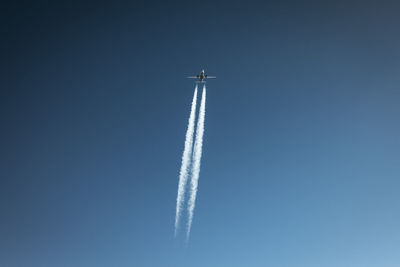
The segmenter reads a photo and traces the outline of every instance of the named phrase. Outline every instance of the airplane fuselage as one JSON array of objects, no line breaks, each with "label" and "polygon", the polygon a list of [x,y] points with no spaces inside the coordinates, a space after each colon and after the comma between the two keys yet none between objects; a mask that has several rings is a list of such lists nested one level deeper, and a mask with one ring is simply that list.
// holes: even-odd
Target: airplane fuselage
[{"label": "airplane fuselage", "polygon": [[203,82],[205,77],[206,77],[204,73],[204,71],[203,69],[200,73],[200,75],[197,75],[199,79],[200,82]]}]

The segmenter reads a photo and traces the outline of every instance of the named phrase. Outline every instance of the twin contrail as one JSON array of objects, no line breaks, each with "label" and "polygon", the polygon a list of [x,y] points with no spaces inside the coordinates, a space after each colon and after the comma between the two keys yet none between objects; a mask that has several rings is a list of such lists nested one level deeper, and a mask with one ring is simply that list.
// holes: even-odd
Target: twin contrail
[{"label": "twin contrail", "polygon": [[186,134],[184,151],[182,158],[182,163],[180,172],[178,190],[176,207],[175,228],[175,235],[176,237],[179,226],[179,222],[181,215],[185,194],[185,190],[189,175],[191,175],[190,192],[188,203],[188,220],[186,237],[188,241],[190,233],[193,218],[200,171],[200,167],[202,152],[202,148],[204,128],[205,114],[206,92],[205,84],[203,88],[198,121],[197,121],[195,141],[193,146],[193,138],[195,122],[195,117],[197,101],[197,92],[198,86],[196,86],[192,102],[191,110],[188,123],[188,128]]},{"label": "twin contrail", "polygon": [[176,207],[175,228],[175,236],[176,236],[179,225],[180,214],[183,207],[183,202],[185,193],[185,189],[187,182],[191,160],[192,154],[193,141],[193,137],[195,122],[195,117],[197,101],[197,94],[198,86],[196,85],[193,97],[190,114],[188,122],[188,126],[185,139],[185,143],[180,172],[178,188]]},{"label": "twin contrail", "polygon": [[189,214],[187,232],[187,239],[189,238],[194,212],[196,196],[197,194],[198,182],[200,171],[200,167],[202,152],[202,148],[204,128],[205,112],[206,92],[206,88],[204,84],[198,120],[197,124],[196,135],[196,139],[194,144],[193,159],[192,171],[191,188],[190,186],[191,192],[188,204],[188,212]]}]

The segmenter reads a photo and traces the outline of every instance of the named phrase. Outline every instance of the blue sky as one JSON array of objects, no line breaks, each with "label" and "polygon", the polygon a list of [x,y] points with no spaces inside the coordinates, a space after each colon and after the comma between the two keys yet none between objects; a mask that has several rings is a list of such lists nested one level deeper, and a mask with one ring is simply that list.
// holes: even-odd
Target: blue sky
[{"label": "blue sky", "polygon": [[[0,87],[0,115],[2,123],[0,145],[0,266],[328,266],[399,267],[400,219],[399,207],[400,145],[399,133],[400,97],[400,49],[398,3],[339,1],[332,3],[316,1],[267,2],[263,1],[147,2],[105,1],[82,4],[77,2],[59,3],[40,1],[5,3],[1,20],[2,37]],[[198,194],[190,241],[187,245],[173,238],[176,194],[181,157],[194,83],[184,77],[204,69],[218,78],[208,83],[204,143]]]}]

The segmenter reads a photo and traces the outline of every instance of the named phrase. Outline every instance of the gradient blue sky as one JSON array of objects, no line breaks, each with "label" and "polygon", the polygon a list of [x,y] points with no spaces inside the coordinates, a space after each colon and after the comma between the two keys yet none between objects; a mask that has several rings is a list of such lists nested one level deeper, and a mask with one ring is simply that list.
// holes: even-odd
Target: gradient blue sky
[{"label": "gradient blue sky", "polygon": [[[399,4],[394,1],[187,1],[95,1],[91,3],[46,1],[14,2],[1,4],[0,116],[1,120],[0,163],[0,266],[207,266],[340,267],[345,266],[376,267],[400,267],[400,123],[400,28]],[[198,196],[190,242],[187,246],[172,237],[179,169],[194,83],[184,77],[196,73],[203,68],[219,78],[208,83],[204,145]]]}]

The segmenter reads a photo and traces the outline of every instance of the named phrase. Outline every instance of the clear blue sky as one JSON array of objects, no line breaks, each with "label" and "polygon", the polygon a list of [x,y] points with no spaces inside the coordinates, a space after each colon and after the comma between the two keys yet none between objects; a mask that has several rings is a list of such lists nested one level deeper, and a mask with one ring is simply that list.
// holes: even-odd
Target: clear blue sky
[{"label": "clear blue sky", "polygon": [[[400,123],[400,28],[399,3],[384,1],[171,1],[95,1],[91,3],[46,1],[13,2],[1,4],[0,99],[1,136],[0,143],[0,266],[189,266],[358,267],[400,267]],[[203,68],[218,79],[208,82],[204,144],[198,196],[190,241],[187,246],[173,238],[176,195],[180,163],[194,83],[184,77],[195,74]]]}]

